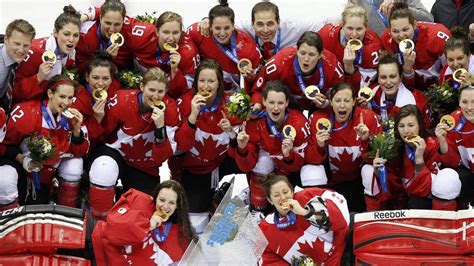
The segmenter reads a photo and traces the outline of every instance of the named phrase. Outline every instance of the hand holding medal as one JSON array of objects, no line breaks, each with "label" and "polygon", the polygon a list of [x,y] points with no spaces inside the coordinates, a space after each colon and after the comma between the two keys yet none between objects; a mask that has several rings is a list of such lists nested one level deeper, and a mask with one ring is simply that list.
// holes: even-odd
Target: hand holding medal
[{"label": "hand holding medal", "polygon": [[281,146],[283,156],[286,157],[288,157],[293,147],[293,143],[296,137],[296,131],[294,127],[290,125],[287,125],[283,127],[283,134],[285,138],[282,142],[282,148]]},{"label": "hand holding medal", "polygon": [[42,55],[42,60],[44,63],[48,62],[52,64],[53,65],[57,62],[57,58],[54,52],[47,50],[49,51],[45,51]]},{"label": "hand holding medal", "polygon": [[238,60],[237,67],[238,69],[242,75],[246,75],[252,73],[252,63],[249,59],[245,58]]},{"label": "hand holding medal", "polygon": [[440,122],[441,123],[445,124],[447,126],[446,130],[448,131],[452,130],[455,126],[455,118],[450,115],[445,115],[441,117]]},{"label": "hand holding medal", "polygon": [[112,44],[116,44],[119,47],[123,45],[124,43],[124,38],[122,34],[117,32],[112,34],[111,33],[110,40]]},{"label": "hand holding medal", "polygon": [[311,100],[315,100],[317,95],[321,92],[320,91],[319,88],[315,85],[311,85],[306,87],[304,92],[306,97]]},{"label": "hand holding medal", "polygon": [[316,139],[319,147],[325,147],[326,143],[330,138],[330,134],[332,127],[332,125],[329,119],[325,118],[321,118],[317,120],[315,127],[317,132],[316,133]]}]

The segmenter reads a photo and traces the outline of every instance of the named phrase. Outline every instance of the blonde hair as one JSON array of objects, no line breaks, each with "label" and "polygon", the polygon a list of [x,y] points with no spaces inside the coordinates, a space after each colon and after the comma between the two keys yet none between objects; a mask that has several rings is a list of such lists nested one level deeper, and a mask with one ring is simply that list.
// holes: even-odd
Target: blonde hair
[{"label": "blonde hair", "polygon": [[156,21],[155,24],[157,30],[158,30],[166,23],[175,21],[179,23],[180,25],[181,31],[183,28],[183,20],[181,16],[181,15],[171,11],[167,11],[163,13],[162,13]]},{"label": "blonde hair", "polygon": [[367,11],[362,7],[361,6],[350,3],[348,4],[347,4],[343,12],[342,13],[342,19],[344,24],[346,23],[348,18],[351,17],[359,17],[364,19],[364,24],[367,28],[368,22],[368,18]]},{"label": "blonde hair", "polygon": [[168,86],[168,78],[164,71],[157,67],[156,67],[146,70],[143,76],[143,78],[141,82],[144,87],[148,82],[152,81],[156,81],[164,83]]}]

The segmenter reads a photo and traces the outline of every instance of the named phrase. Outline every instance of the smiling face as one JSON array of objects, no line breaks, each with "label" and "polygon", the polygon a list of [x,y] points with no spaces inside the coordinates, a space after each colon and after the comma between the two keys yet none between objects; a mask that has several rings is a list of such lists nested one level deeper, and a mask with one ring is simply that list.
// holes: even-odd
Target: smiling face
[{"label": "smiling face", "polygon": [[392,99],[396,96],[398,91],[401,80],[400,74],[399,73],[399,69],[396,63],[392,63],[390,64],[380,64],[378,68],[378,82],[381,88],[385,94],[387,98]]},{"label": "smiling face", "polygon": [[157,32],[158,40],[159,38],[159,45],[162,50],[163,50],[163,45],[166,43],[170,43],[179,44],[182,32],[181,29],[181,24],[177,21],[171,21],[163,24]]},{"label": "smiling face", "polygon": [[122,28],[124,19],[120,11],[108,11],[100,17],[100,23],[102,35],[107,39],[109,39],[111,34],[115,33],[120,32]]},{"label": "smiling face", "polygon": [[213,36],[220,44],[225,45],[229,44],[230,43],[230,39],[234,30],[234,26],[229,18],[224,16],[219,16],[221,17],[215,17],[212,22],[211,27],[211,31]]},{"label": "smiling face", "polygon": [[352,90],[350,88],[346,88],[339,91],[335,93],[333,97],[331,99],[331,104],[335,117],[336,121],[340,122],[340,123],[344,122],[349,118],[350,114],[351,113],[355,103]]},{"label": "smiling face", "polygon": [[157,99],[162,100],[166,94],[166,90],[167,86],[165,83],[158,81],[154,80],[150,80],[152,81],[148,81],[145,85],[141,84],[140,87],[141,91],[143,92],[142,99],[143,106],[146,108],[151,108],[152,105],[153,107],[153,101]]},{"label": "smiling face", "polygon": [[366,30],[365,21],[364,23],[364,18],[359,17],[355,16],[352,16],[347,18],[342,28],[345,35],[346,39],[357,39],[362,40],[365,34]]},{"label": "smiling face", "polygon": [[465,89],[460,93],[459,105],[463,115],[470,123],[474,123],[474,89]]},{"label": "smiling face", "polygon": [[275,36],[279,26],[279,21],[276,20],[276,15],[271,11],[267,10],[265,11],[261,11],[254,14],[254,22],[252,26],[256,34],[264,43],[271,42]]},{"label": "smiling face", "polygon": [[415,27],[411,24],[410,23],[408,18],[397,18],[399,19],[394,19],[390,21],[390,30],[392,37],[396,42],[396,43],[400,43],[401,40],[408,39],[413,40]]},{"label": "smiling face", "polygon": [[455,49],[453,50],[448,50],[446,53],[446,57],[447,63],[449,67],[452,71],[454,71],[461,68],[468,69],[469,60],[469,56],[465,54],[464,53],[462,49]]},{"label": "smiling face", "polygon": [[7,54],[16,62],[19,63],[25,59],[28,54],[29,49],[31,44],[32,38],[31,36],[20,32],[16,30],[13,30],[10,37],[6,36],[5,37],[4,41]]},{"label": "smiling face", "polygon": [[53,91],[48,89],[47,93],[49,101],[48,102],[48,108],[51,110],[52,114],[62,113],[63,111],[69,107],[72,102],[74,96],[75,90],[73,86],[66,84],[62,84],[64,85],[60,85]]},{"label": "smiling face", "polygon": [[318,61],[321,56],[316,47],[314,46],[310,46],[306,43],[302,43],[298,49],[297,54],[300,68],[304,74],[309,73],[315,68]]},{"label": "smiling face", "polygon": [[54,37],[56,38],[58,46],[59,46],[59,53],[62,54],[70,54],[73,52],[79,41],[80,31],[79,27],[77,25],[70,23],[67,24],[62,27],[64,28],[54,32]]},{"label": "smiling face", "polygon": [[205,68],[200,71],[197,84],[199,92],[200,91],[204,91],[210,93],[211,95],[208,100],[213,103],[213,101],[217,95],[219,84],[218,78],[215,70],[213,69]]},{"label": "smiling face", "polygon": [[111,84],[112,82],[112,78],[110,69],[106,67],[102,66],[98,66],[93,68],[91,72],[86,76],[86,81],[88,82],[89,86],[92,90],[99,89],[103,89],[107,90]]},{"label": "smiling face", "polygon": [[173,190],[169,188],[162,188],[159,192],[156,199],[156,210],[160,210],[166,213],[170,216],[174,213],[177,207],[178,196],[176,192]]},{"label": "smiling face", "polygon": [[270,190],[270,194],[267,198],[267,199],[277,210],[280,214],[287,215],[285,214],[289,212],[289,210],[283,210],[281,206],[281,204],[285,202],[290,199],[292,199],[294,194],[292,190],[288,185],[287,183],[283,181],[279,181],[271,186]]},{"label": "smiling face", "polygon": [[263,101],[263,105],[264,105],[266,109],[270,119],[276,123],[278,125],[282,125],[280,124],[284,121],[285,115],[285,111],[289,103],[289,101],[286,97],[286,95],[282,92],[278,92],[270,90],[267,95],[267,96]]},{"label": "smiling face", "polygon": [[410,115],[403,118],[401,118],[398,124],[398,128],[397,129],[402,140],[406,142],[406,138],[409,136],[418,136],[420,132],[420,127],[418,123],[417,119],[415,115]]}]

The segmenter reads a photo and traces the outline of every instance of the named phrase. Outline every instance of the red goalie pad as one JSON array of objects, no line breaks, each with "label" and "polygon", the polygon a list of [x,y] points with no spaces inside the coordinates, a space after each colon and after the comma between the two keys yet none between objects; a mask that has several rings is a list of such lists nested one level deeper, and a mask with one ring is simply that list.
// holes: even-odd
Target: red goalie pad
[{"label": "red goalie pad", "polygon": [[382,211],[358,214],[355,216],[354,231],[354,252],[356,256],[363,253],[382,254],[408,254],[461,255],[474,254],[474,212],[468,210],[464,210],[456,212],[448,211],[420,210],[400,210],[396,211]]},{"label": "red goalie pad", "polygon": [[71,256],[59,255],[37,254],[21,254],[17,255],[0,255],[0,265],[19,266],[41,265],[42,266],[89,266],[91,265],[90,261],[85,259]]},{"label": "red goalie pad", "polygon": [[356,265],[413,265],[434,266],[457,265],[474,265],[474,258],[467,256],[445,255],[441,256],[425,255],[404,255],[370,254],[364,253],[358,255],[356,259]]},{"label": "red goalie pad", "polygon": [[82,210],[58,205],[30,205],[4,211],[0,213],[0,254],[29,253],[55,253],[57,248],[68,249],[75,249],[84,248],[85,244],[86,230],[86,216]]}]

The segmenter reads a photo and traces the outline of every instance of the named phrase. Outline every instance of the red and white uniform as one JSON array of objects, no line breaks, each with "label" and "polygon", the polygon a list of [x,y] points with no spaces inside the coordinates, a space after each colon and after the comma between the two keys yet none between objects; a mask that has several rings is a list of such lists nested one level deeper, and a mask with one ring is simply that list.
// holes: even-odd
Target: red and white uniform
[{"label": "red and white uniform", "polygon": [[[59,48],[55,37],[52,36],[48,38],[35,39],[32,43],[28,55],[25,59],[19,66],[16,71],[13,94],[13,103],[23,102],[29,100],[40,100],[46,97],[47,88],[46,87],[47,81],[51,79],[53,76],[61,74],[63,68],[69,68],[74,67],[75,63],[76,53],[74,50],[70,55],[59,56]],[[52,51],[56,54],[57,60],[52,69],[44,81],[39,84],[37,75],[41,64],[43,63],[42,54],[46,51]]]},{"label": "red and white uniform", "polygon": [[0,107],[0,143],[4,140],[6,132],[6,124],[7,116],[4,109]]},{"label": "red and white uniform", "polygon": [[149,23],[137,21],[135,27],[141,29],[143,33],[143,36],[138,36],[135,31],[127,32],[125,38],[129,43],[128,45],[133,54],[135,60],[138,66],[143,70],[154,67],[158,67],[164,71],[169,77],[168,92],[172,97],[176,99],[188,91],[188,89],[192,87],[194,73],[199,63],[199,55],[196,47],[187,34],[183,32],[179,43],[179,47],[177,51],[182,57],[178,66],[178,70],[174,78],[171,80],[171,71],[169,63],[169,52],[159,50],[158,42],[159,40],[156,34],[156,30],[155,26]]},{"label": "red and white uniform", "polygon": [[[352,75],[345,75],[345,80],[351,83],[356,88],[369,86],[373,82],[376,75],[376,70],[379,59],[379,51],[382,50],[382,43],[376,32],[373,31],[367,28],[366,32],[362,40],[363,45],[361,55],[362,59],[360,65],[354,60],[354,64],[356,68],[356,72]],[[344,34],[342,31],[342,26],[335,26],[332,24],[326,24],[319,32],[324,44],[324,48],[335,54],[339,62],[343,62],[345,46],[341,44]],[[358,51],[356,51],[357,56]]]},{"label": "red and white uniform", "polygon": [[447,167],[456,168],[458,167],[460,163],[465,167],[470,170],[474,173],[474,124],[464,119],[465,123],[461,129],[458,122],[463,118],[461,110],[456,110],[451,114],[454,118],[456,122],[456,125],[454,129],[448,132],[447,137],[448,147],[448,153],[441,155],[442,161]]},{"label": "red and white uniform", "polygon": [[[46,107],[49,116],[53,124],[54,128],[50,127],[43,116],[39,101],[29,101],[15,106],[10,115],[7,125],[7,133],[2,145],[19,145],[24,155],[29,154],[26,142],[26,139],[33,134],[37,133],[47,137],[50,142],[54,145],[55,153],[54,157],[44,163],[40,173],[42,183],[49,184],[50,179],[61,162],[62,158],[75,157],[82,157],[88,152],[89,144],[85,127],[82,127],[85,139],[81,144],[75,144],[71,142],[72,130],[67,130],[59,126],[58,120],[53,117],[50,110]],[[44,105],[47,106],[47,100],[43,100]],[[58,116],[59,120],[62,116]]]},{"label": "red and white uniform", "polygon": [[[77,92],[75,96],[71,105],[72,108],[75,108],[83,114],[84,118],[84,124],[87,128],[88,132],[88,136],[91,141],[99,139],[104,133],[102,126],[97,120],[94,116],[94,112],[92,107],[95,103],[95,99],[92,98],[91,92],[89,92],[87,88],[81,87]],[[115,78],[107,90],[107,100],[110,100],[119,89],[121,89],[121,84]]]},{"label": "red and white uniform", "polygon": [[[208,36],[202,36],[198,29],[198,23],[194,23],[188,28],[187,33],[192,41],[199,50],[201,60],[206,59],[214,59],[222,68],[227,89],[231,89],[236,91],[240,90],[240,72],[237,67],[237,63],[230,59],[219,47],[213,37],[212,34]],[[236,40],[236,44],[238,60],[246,58],[251,61],[254,72],[255,73],[261,59],[261,55],[252,37],[245,32],[236,28],[233,34]],[[250,89],[251,85],[250,83],[245,85]]]},{"label": "red and white uniform", "polygon": [[[255,83],[252,89],[252,101],[256,103],[262,103],[262,92],[266,86],[266,82],[272,80],[280,80],[286,84],[299,103],[302,109],[307,110],[314,104],[311,101],[307,99],[300,87],[298,81],[293,64],[298,50],[294,47],[288,47],[277,53],[271,60],[267,62],[264,68],[259,74]],[[322,56],[319,60],[323,62],[324,83],[324,87],[320,89],[321,93],[328,95],[331,87],[338,83],[343,81],[344,77],[344,72],[341,63],[337,60],[336,56],[327,50],[323,50]],[[320,80],[320,76],[317,65],[313,74],[310,76],[303,79],[306,86],[313,85],[318,85]]]},{"label": "red and white uniform", "polygon": [[[416,25],[415,31],[418,31],[418,35],[414,41],[416,54],[415,63],[413,67],[415,74],[414,78],[408,78],[404,77],[404,83],[410,88],[416,87],[417,88],[424,89],[430,85],[436,83],[440,74],[440,72],[446,60],[444,54],[444,50],[445,44],[451,35],[450,31],[442,24],[427,22],[417,22]],[[398,44],[392,37],[390,33],[390,29],[387,28],[383,33],[381,37],[383,48],[388,51],[393,51],[396,55],[399,51]]]},{"label": "red and white uniform", "polygon": [[[439,84],[443,84],[446,80],[452,80],[452,75],[454,71],[446,64],[442,69],[440,75]],[[474,55],[472,54],[470,54],[469,61],[469,65],[467,71],[472,75],[474,75]]]},{"label": "red and white uniform", "polygon": [[[178,224],[172,224],[169,233],[164,242],[158,242],[152,237],[153,231],[149,231],[149,223],[151,217],[156,209],[155,205],[151,196],[134,189],[129,189],[116,204],[107,217],[107,222],[99,221],[94,230],[92,236],[95,257],[98,266],[115,265],[169,265],[178,262],[182,257],[189,242],[178,238]],[[159,231],[163,231],[163,226],[161,226]]]},{"label": "red and white uniform", "polygon": [[[299,111],[289,109],[288,116],[284,122],[278,129],[281,133],[285,125],[291,125],[296,131],[296,136],[293,143],[293,147],[288,157],[284,157],[282,153],[282,141],[278,136],[272,135],[266,117],[260,118],[255,120],[251,120],[247,123],[246,130],[250,138],[247,146],[243,149],[237,148],[235,155],[235,159],[241,171],[246,172],[254,171],[259,174],[268,174],[268,172],[260,172],[259,169],[275,169],[273,172],[280,174],[287,175],[293,172],[298,172],[304,163],[304,151],[307,145],[307,140],[309,136],[308,122],[305,116]],[[261,156],[272,158],[269,160],[262,160]]]},{"label": "red and white uniform", "polygon": [[118,151],[129,165],[141,170],[149,174],[158,176],[160,165],[176,152],[177,145],[175,138],[175,132],[179,126],[180,122],[179,112],[175,101],[167,95],[163,100],[166,106],[164,117],[167,135],[166,141],[162,143],[157,143],[154,135],[155,125],[151,117],[151,112],[141,113],[139,99],[142,95],[140,90],[120,90],[108,101],[106,115],[102,123],[107,140],[106,145]]},{"label": "red and white uniform", "polygon": [[[295,193],[294,198],[303,206],[308,205],[313,198],[320,197],[324,200],[326,204],[328,217],[331,225],[328,231],[320,229],[309,222],[302,216],[296,214],[296,224],[290,226],[284,229],[279,229],[274,222],[274,217],[275,213],[269,215],[258,225],[269,242],[262,256],[262,265],[287,265],[291,263],[293,257],[296,258],[303,256],[308,256],[312,258],[315,264],[322,265],[339,265],[341,257],[345,248],[345,239],[349,223],[349,215],[347,203],[344,197],[335,192],[318,188],[307,188],[300,192]],[[280,218],[281,221],[287,218]]]},{"label": "red and white uniform", "polygon": [[[401,82],[395,99],[391,106],[386,109],[387,118],[390,117],[394,118],[398,112],[403,106],[411,104],[416,105],[417,107],[423,115],[423,121],[426,128],[430,128],[431,124],[430,110],[427,97],[420,91],[415,89],[411,91]],[[385,119],[383,112],[383,108],[377,108],[378,106],[382,107],[387,106],[385,93],[380,89],[380,85],[377,85],[373,90],[372,94],[374,95],[372,101],[376,103],[367,105],[378,115],[381,120]]]},{"label": "red and white uniform", "polygon": [[[191,173],[196,174],[207,174],[218,168],[227,156],[228,149],[230,140],[227,133],[222,131],[218,124],[222,118],[222,110],[227,114],[226,105],[226,101],[222,99],[216,110],[212,112],[201,112],[198,116],[196,121],[195,128],[190,128],[187,118],[191,112],[191,102],[195,92],[191,91],[183,96],[179,104],[180,111],[184,121],[177,133],[178,136],[181,141],[180,146],[184,147],[177,149],[181,152],[186,152],[181,166]],[[236,118],[228,117],[232,125],[240,123]]]},{"label": "red and white uniform", "polygon": [[369,150],[369,139],[363,141],[359,138],[354,129],[360,122],[360,117],[362,114],[364,123],[368,128],[371,135],[380,133],[382,129],[380,124],[375,114],[370,110],[357,107],[352,111],[352,116],[345,127],[334,119],[332,127],[331,137],[327,142],[327,147],[322,148],[318,145],[316,137],[317,130],[316,125],[317,121],[321,118],[325,118],[331,120],[332,110],[326,110],[313,113],[310,119],[310,134],[309,143],[305,152],[305,161],[310,164],[319,165],[324,163],[328,158],[331,173],[331,177],[328,180],[329,185],[335,184],[347,181],[351,181],[361,177],[360,168],[363,163],[363,155]]}]

